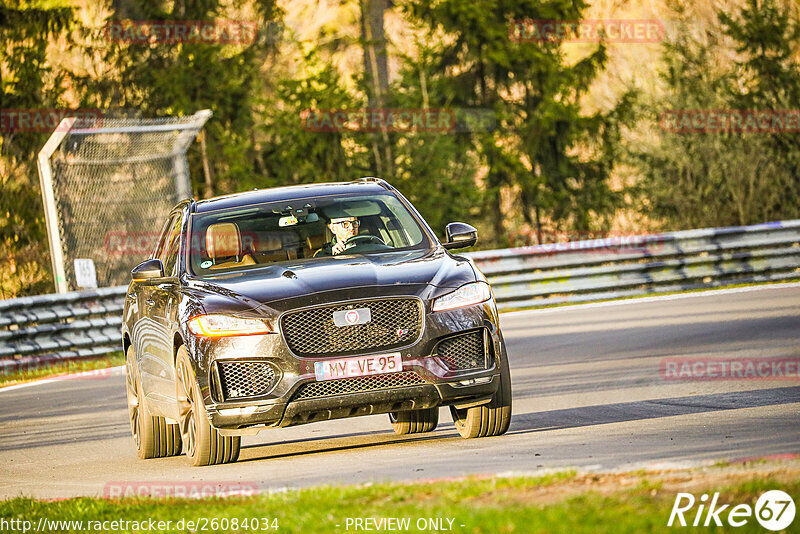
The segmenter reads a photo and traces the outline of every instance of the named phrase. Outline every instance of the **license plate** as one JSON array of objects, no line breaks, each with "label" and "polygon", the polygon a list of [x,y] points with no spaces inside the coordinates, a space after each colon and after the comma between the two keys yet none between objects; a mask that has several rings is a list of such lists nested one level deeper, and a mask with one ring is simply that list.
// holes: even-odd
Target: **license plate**
[{"label": "license plate", "polygon": [[317,381],[391,373],[402,371],[402,362],[400,353],[385,354],[315,362],[315,372]]}]

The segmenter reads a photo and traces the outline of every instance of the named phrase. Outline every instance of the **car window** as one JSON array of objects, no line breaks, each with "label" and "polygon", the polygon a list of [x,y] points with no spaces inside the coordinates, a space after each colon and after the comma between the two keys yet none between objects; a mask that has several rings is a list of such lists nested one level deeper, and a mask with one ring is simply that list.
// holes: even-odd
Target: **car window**
[{"label": "car window", "polygon": [[174,215],[170,223],[171,225],[168,236],[164,243],[164,246],[159,257],[164,265],[164,272],[166,276],[171,276],[176,274],[175,269],[177,261],[178,251],[180,242],[181,226],[182,219],[180,213]]},{"label": "car window", "polygon": [[167,237],[172,226],[174,216],[168,218],[165,222],[163,226],[154,251],[152,255],[151,254],[151,259],[157,259],[161,258],[165,245]]},{"label": "car window", "polygon": [[[317,258],[338,254],[376,254],[401,250],[429,248],[434,246],[417,220],[395,195],[381,194],[321,197],[246,206],[192,215],[190,221],[189,267],[194,274],[213,274],[233,270],[255,268],[269,264],[298,261],[312,261]],[[342,224],[355,229],[347,240],[345,250],[333,249],[338,240],[331,229],[331,224]]]}]

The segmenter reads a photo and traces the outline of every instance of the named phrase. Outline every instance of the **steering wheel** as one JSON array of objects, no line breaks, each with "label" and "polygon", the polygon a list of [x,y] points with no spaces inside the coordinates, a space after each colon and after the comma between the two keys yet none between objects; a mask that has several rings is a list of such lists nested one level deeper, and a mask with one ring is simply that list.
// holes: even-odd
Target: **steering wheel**
[{"label": "steering wheel", "polygon": [[345,242],[346,247],[348,245],[356,246],[370,244],[376,244],[380,245],[387,246],[384,241],[380,238],[376,236],[369,234],[365,234],[363,235],[357,235],[350,238]]}]

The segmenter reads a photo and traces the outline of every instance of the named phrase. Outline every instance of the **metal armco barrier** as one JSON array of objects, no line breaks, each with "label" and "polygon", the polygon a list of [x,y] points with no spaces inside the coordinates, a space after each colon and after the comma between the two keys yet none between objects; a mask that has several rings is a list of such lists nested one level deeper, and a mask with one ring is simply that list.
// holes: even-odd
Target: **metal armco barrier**
[{"label": "metal armco barrier", "polygon": [[618,237],[585,241],[548,244],[517,248],[467,253],[491,282],[499,309],[506,310],[634,296],[691,289],[719,287],[739,283],[800,279],[800,219],[749,226],[692,230],[642,236]]},{"label": "metal armco barrier", "polygon": [[[743,227],[694,230],[662,234],[548,244],[518,248],[467,253],[491,282],[500,310],[507,310],[727,285],[738,283],[800,279],[800,219]],[[0,372],[58,360],[96,356],[121,349],[120,325],[126,286],[88,291],[30,297],[0,301]]]},{"label": "metal armco barrier", "polygon": [[95,356],[121,350],[121,336],[120,331],[124,298],[127,287],[123,286],[62,294],[52,294],[5,300],[0,300],[0,372],[8,372],[17,369],[34,367],[40,364]]}]

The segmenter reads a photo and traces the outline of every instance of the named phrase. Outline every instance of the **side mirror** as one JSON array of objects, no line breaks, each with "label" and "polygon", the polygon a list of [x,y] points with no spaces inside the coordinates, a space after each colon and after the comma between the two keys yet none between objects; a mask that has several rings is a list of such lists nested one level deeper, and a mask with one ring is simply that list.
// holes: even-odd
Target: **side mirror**
[{"label": "side mirror", "polygon": [[446,242],[442,243],[443,247],[447,249],[456,249],[470,247],[474,245],[478,238],[477,229],[468,224],[459,222],[451,222],[446,227]]},{"label": "side mirror", "polygon": [[131,272],[131,276],[134,281],[143,281],[151,279],[160,278],[164,278],[164,267],[162,261],[159,259],[151,259],[143,262],[136,266]]}]

